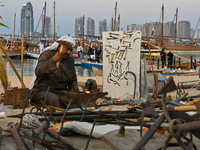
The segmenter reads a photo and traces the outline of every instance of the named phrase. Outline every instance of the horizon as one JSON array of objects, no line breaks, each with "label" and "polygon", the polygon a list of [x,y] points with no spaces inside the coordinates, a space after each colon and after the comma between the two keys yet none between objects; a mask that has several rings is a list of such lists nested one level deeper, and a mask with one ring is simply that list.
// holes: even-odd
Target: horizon
[{"label": "horizon", "polygon": [[[155,0],[151,1],[147,0],[137,1],[136,5],[135,4],[136,1],[128,0],[117,0],[117,17],[120,12],[120,29],[127,30],[127,25],[134,24],[142,25],[143,24],[153,22],[161,22],[160,18],[161,14],[161,8],[164,3],[164,23],[169,21],[173,21],[176,12],[176,8],[178,8],[178,21],[189,21],[192,28],[195,30],[199,17],[199,8],[200,4],[198,0],[180,0],[173,1],[171,0]],[[111,19],[114,15],[114,11],[116,0],[109,0],[108,2],[104,0],[99,1],[85,0],[71,0],[67,1],[63,0],[58,0],[60,1],[55,1],[56,13],[56,20],[55,18],[56,26],[56,33],[58,33],[57,25],[60,29],[60,36],[67,35],[69,30],[70,35],[73,36],[75,35],[75,19],[81,17],[85,14],[85,32],[86,34],[87,21],[86,23],[88,17],[94,19],[95,23],[95,36],[98,36],[99,26],[99,21],[105,19],[107,20],[107,27],[109,26]],[[14,14],[16,11],[16,20],[15,33],[17,36],[20,32],[21,9],[23,5],[28,3],[26,2],[31,2],[33,8],[34,26],[34,32],[37,25],[43,8],[46,0],[28,0],[30,1],[22,0],[17,1],[13,0],[0,0],[0,4],[5,6],[0,8],[0,16],[4,19],[0,19],[0,23],[1,22],[7,25],[10,29],[4,27],[0,27],[0,34],[12,34],[14,26]],[[54,0],[47,0],[47,8],[46,15],[51,18],[51,24],[53,24],[53,10]],[[41,32],[41,21],[39,27],[36,32]],[[197,28],[199,30],[199,24]]]}]

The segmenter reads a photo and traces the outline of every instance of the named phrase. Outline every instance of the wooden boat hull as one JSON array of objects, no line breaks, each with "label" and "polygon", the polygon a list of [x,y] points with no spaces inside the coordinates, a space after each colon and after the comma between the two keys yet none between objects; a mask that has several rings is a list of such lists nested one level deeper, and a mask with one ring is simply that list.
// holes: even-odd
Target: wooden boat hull
[{"label": "wooden boat hull", "polygon": [[103,70],[100,69],[92,66],[92,69],[95,75],[98,76],[103,76]]},{"label": "wooden boat hull", "polygon": [[[11,51],[6,51],[8,56],[11,57],[21,57],[21,50],[15,50]],[[27,55],[26,51],[24,51],[23,56],[26,56]],[[5,53],[2,53],[2,57],[7,57],[3,54]]]}]

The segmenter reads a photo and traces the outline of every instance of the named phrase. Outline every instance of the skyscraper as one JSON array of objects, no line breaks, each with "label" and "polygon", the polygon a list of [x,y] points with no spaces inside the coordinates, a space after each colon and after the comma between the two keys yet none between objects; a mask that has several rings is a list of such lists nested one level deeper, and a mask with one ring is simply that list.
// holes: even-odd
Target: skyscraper
[{"label": "skyscraper", "polygon": [[89,35],[90,35],[94,36],[95,34],[95,23],[94,19],[93,19],[89,17],[87,19],[87,29],[86,34]]},{"label": "skyscraper", "polygon": [[105,31],[107,31],[107,20],[105,18],[104,20],[100,20],[99,23],[99,32],[100,36],[102,36],[102,32]]},{"label": "skyscraper", "polygon": [[183,38],[190,38],[190,22],[188,21],[179,21],[178,24],[178,37]]},{"label": "skyscraper", "polygon": [[169,22],[169,20],[166,24],[165,22],[163,29],[164,27],[163,31],[163,35],[166,36],[175,37],[175,25],[176,27],[175,23],[171,22],[173,21]]},{"label": "skyscraper", "polygon": [[76,18],[75,23],[75,37],[78,38],[79,36],[79,34],[83,34],[83,17],[79,17],[81,18]]},{"label": "skyscraper", "polygon": [[29,2],[28,1],[26,5],[25,3],[22,7],[21,12],[21,33],[24,32],[24,35],[27,36],[31,36],[33,35],[34,27],[33,11],[33,8],[31,3]]}]

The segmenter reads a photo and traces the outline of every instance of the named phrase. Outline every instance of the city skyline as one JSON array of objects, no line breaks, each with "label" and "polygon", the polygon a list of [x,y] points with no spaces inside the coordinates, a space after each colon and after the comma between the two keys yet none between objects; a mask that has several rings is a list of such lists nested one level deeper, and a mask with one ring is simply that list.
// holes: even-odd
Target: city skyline
[{"label": "city skyline", "polygon": [[[176,9],[178,6],[178,21],[189,21],[191,25],[191,28],[195,29],[198,21],[199,15],[200,10],[199,9],[200,3],[196,0],[192,0],[192,2],[188,0],[178,0],[174,1],[170,0],[156,0],[152,1],[146,0],[139,1],[125,0],[117,0],[117,16],[119,12],[121,21],[120,26],[123,30],[127,30],[127,25],[134,24],[139,24],[141,25],[150,22],[157,22],[159,21],[162,4],[164,4],[164,10],[165,14],[164,21],[165,23],[173,20]],[[67,35],[68,31],[73,37],[75,34],[75,27],[74,23],[76,18],[85,15],[85,18],[92,17],[95,21],[95,35],[98,36],[99,26],[99,21],[105,19],[107,20],[107,27],[110,23],[111,19],[114,13],[114,9],[116,0],[111,0],[108,2],[104,0],[100,1],[84,0],[80,0],[68,1],[60,0],[56,2],[56,30],[58,25],[60,28],[60,35]],[[7,33],[12,34],[13,28],[14,12],[16,12],[16,35],[20,30],[20,13],[22,5],[30,1],[22,0],[18,1],[12,0],[1,0],[5,7],[0,7],[0,14],[3,18],[3,20],[0,20],[2,22],[10,27],[10,30],[3,27],[0,28],[0,34]],[[34,13],[34,28],[37,24],[40,16],[45,2],[44,0],[30,0],[33,7]],[[53,18],[53,0],[47,0],[47,16]],[[41,32],[41,27],[40,27],[37,32]],[[85,26],[87,24],[85,19]],[[86,26],[85,27],[85,34],[86,32]]]}]

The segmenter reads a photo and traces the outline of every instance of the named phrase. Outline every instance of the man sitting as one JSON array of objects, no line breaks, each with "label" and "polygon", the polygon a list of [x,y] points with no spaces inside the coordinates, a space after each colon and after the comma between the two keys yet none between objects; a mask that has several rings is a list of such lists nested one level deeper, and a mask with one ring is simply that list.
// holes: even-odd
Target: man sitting
[{"label": "man sitting", "polygon": [[[70,100],[71,99],[67,97],[60,91],[65,90],[74,91],[78,91],[78,86],[77,79],[73,57],[71,57],[71,53],[75,44],[75,40],[71,37],[67,36],[63,36],[55,42],[50,46],[45,49],[44,50],[41,54],[38,60],[38,63],[35,69],[36,81],[35,79],[34,85],[31,91],[31,102],[37,105],[40,105],[45,99],[46,97],[46,104],[62,108],[66,108]],[[75,107],[80,106],[80,102],[72,101],[70,109]],[[63,45],[63,52],[60,52],[61,46],[58,42],[58,41],[62,41]],[[55,65],[59,62],[60,62],[59,66]]]}]

